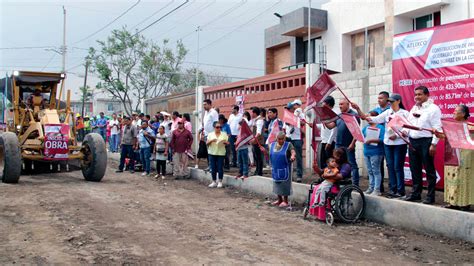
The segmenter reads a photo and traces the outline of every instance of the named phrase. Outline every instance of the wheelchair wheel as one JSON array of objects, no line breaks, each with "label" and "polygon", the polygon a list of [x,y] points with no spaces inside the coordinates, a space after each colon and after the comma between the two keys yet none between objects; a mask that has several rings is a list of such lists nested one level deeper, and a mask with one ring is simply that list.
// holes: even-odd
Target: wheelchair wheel
[{"label": "wheelchair wheel", "polygon": [[307,217],[309,213],[309,207],[308,206],[304,208],[303,213],[303,219],[307,219]]},{"label": "wheelchair wheel", "polygon": [[326,224],[330,226],[332,226],[334,223],[334,216],[332,212],[327,212],[326,215]]},{"label": "wheelchair wheel", "polygon": [[342,188],[336,197],[335,202],[335,210],[336,214],[339,218],[345,222],[349,223],[356,222],[362,215],[365,209],[366,205],[365,199],[364,195],[362,191],[359,187],[353,185],[349,185]]}]

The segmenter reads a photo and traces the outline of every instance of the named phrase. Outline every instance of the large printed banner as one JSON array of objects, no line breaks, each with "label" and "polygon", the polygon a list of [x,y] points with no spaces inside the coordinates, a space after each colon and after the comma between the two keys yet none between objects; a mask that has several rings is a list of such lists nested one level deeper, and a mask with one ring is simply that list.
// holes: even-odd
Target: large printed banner
[{"label": "large printed banner", "polygon": [[45,160],[67,160],[69,152],[68,146],[69,125],[59,124],[47,124],[44,128],[45,132],[44,145],[44,152]]},{"label": "large printed banner", "polygon": [[[474,107],[474,19],[458,22],[412,32],[397,35],[394,37],[392,70],[393,80],[393,91],[402,95],[404,105],[409,110],[414,104],[414,88],[423,85],[429,89],[431,97],[440,108],[444,117],[451,117],[457,105],[461,103],[466,104],[472,112]],[[440,142],[437,147],[436,164],[438,179],[437,188],[443,188],[444,148],[444,143]],[[408,169],[406,177],[412,179]],[[472,118],[474,113],[470,113]]]}]

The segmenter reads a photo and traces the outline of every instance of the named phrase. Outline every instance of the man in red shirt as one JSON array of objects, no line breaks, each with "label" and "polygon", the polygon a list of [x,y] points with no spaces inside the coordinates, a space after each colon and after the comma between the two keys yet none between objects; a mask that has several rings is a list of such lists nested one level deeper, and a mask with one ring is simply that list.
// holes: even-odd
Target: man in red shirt
[{"label": "man in red shirt", "polygon": [[175,176],[175,179],[190,178],[189,172],[188,165],[188,157],[186,153],[187,150],[191,149],[193,141],[193,137],[191,132],[184,128],[184,122],[182,118],[177,118],[178,128],[172,132],[172,136],[170,144],[173,152],[173,176]]}]

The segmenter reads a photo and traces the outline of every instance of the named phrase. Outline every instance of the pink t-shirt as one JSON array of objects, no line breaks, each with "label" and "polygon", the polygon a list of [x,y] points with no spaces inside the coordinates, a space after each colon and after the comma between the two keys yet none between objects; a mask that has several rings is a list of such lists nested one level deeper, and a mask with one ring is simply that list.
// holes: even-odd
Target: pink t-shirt
[{"label": "pink t-shirt", "polygon": [[185,130],[186,129],[191,132],[192,132],[192,126],[191,122],[187,121],[184,123]]}]

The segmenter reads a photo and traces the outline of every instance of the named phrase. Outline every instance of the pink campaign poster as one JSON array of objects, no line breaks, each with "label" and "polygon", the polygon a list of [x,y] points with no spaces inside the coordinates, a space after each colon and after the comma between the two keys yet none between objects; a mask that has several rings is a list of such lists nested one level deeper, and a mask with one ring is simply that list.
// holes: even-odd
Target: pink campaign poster
[{"label": "pink campaign poster", "polygon": [[[458,22],[412,32],[397,35],[394,37],[392,67],[393,91],[401,94],[406,108],[410,110],[414,103],[414,88],[423,85],[429,89],[431,97],[440,108],[444,118],[451,118],[456,106],[461,103],[466,104],[472,112],[474,107],[474,19]],[[443,189],[444,147],[444,142],[440,142],[437,147],[436,162],[436,168],[438,177],[437,188]],[[411,176],[407,159],[405,171],[407,182],[411,183]],[[471,120],[474,114],[471,112]]]}]

